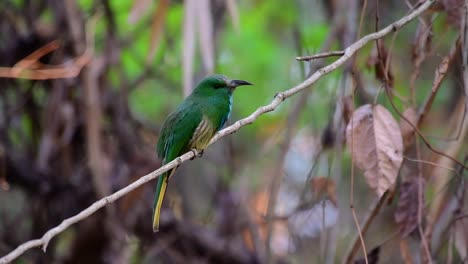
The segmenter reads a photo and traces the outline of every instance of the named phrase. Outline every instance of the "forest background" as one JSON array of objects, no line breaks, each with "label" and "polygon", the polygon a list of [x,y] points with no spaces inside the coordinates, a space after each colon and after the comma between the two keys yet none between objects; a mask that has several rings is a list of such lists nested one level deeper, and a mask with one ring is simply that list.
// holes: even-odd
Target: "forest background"
[{"label": "forest background", "polygon": [[[468,260],[468,208],[466,194],[468,60],[468,1],[458,0],[432,1],[302,0],[287,1],[271,0],[240,1],[230,0],[121,0],[117,1],[65,0],[7,0],[0,3],[0,254],[0,263],[182,263],[460,263]],[[151,231],[151,213],[156,181],[147,183],[116,200],[116,196],[103,199],[87,214],[62,223],[99,200],[123,188],[160,167],[155,147],[163,120],[203,77],[213,72],[254,83],[236,90],[229,126],[201,158],[184,163],[170,183],[162,214],[160,231],[156,234]]]}]

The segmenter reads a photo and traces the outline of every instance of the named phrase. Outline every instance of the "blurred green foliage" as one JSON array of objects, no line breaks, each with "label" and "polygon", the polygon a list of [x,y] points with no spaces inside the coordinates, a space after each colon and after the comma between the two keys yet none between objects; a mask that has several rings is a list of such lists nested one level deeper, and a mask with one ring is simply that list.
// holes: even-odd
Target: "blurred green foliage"
[{"label": "blurred green foliage", "polygon": [[[216,64],[216,72],[235,78],[240,78],[251,81],[256,86],[238,90],[235,95],[234,114],[237,118],[246,116],[262,105],[269,103],[275,94],[300,82],[303,77],[300,65],[294,58],[302,53],[295,47],[293,30],[296,26],[298,8],[296,4],[285,5],[281,0],[255,2],[241,1],[239,6],[240,12],[240,29],[236,30],[227,14],[224,28],[218,36]],[[138,118],[146,122],[157,123],[165,117],[182,98],[182,31],[184,14],[183,4],[179,2],[171,2],[167,14],[163,36],[157,53],[150,67],[160,75],[165,77],[165,81],[150,79],[141,83],[133,89],[130,97],[131,109]],[[136,78],[145,71],[150,41],[151,27],[141,27],[150,20],[156,5],[152,6],[136,24],[129,24],[128,17],[134,1],[112,1],[111,5],[115,16],[118,38],[131,41],[131,45],[121,51],[121,61],[126,77],[131,80]],[[317,23],[311,26],[297,28],[301,36],[301,45],[307,51],[314,51],[319,49],[329,30],[329,24]],[[328,118],[327,111],[328,100],[313,100],[317,102],[311,105],[306,113],[314,113],[314,119],[324,125]],[[272,125],[285,119],[287,111],[275,111],[260,119],[252,126],[255,131],[266,125]],[[334,80],[321,82],[314,97],[330,97],[330,93],[338,83]],[[79,0],[80,7],[92,15],[93,0]],[[119,85],[121,73],[109,71],[110,79],[114,85]],[[96,36],[104,36],[104,22],[101,18],[96,29]],[[196,55],[195,70],[200,70],[200,55]],[[310,121],[308,117],[303,123]],[[287,102],[286,107],[291,103]]]}]

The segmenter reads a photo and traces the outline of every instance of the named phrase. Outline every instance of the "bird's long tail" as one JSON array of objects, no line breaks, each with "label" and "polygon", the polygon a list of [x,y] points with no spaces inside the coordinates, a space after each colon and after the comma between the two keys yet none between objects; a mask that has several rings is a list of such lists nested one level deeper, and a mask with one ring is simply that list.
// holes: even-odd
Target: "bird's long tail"
[{"label": "bird's long tail", "polygon": [[158,181],[154,200],[153,211],[153,232],[157,232],[159,230],[159,226],[160,214],[162,204],[165,194],[169,177],[174,171],[175,170],[171,170],[161,175],[158,179]]}]

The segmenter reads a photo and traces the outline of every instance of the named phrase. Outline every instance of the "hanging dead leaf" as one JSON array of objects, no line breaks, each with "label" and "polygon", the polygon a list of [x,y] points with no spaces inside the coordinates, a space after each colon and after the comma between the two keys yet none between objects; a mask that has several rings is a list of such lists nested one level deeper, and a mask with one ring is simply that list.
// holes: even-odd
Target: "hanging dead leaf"
[{"label": "hanging dead leaf", "polygon": [[333,127],[333,121],[334,120],[330,119],[325,129],[322,133],[321,138],[321,143],[322,147],[324,150],[333,148],[335,144],[336,137],[336,133]]},{"label": "hanging dead leaf", "polygon": [[341,99],[342,103],[343,110],[342,115],[346,126],[348,124],[351,118],[354,111],[354,104],[353,100],[351,96],[346,96]]},{"label": "hanging dead leaf", "polygon": [[352,118],[347,127],[346,132],[346,138],[348,147],[352,152],[353,160],[358,168],[364,171],[364,175],[369,186],[380,196],[394,184],[400,168],[403,158],[403,145],[401,132],[397,123],[389,111],[382,106],[378,105],[372,106],[368,104],[358,108],[353,114]]},{"label": "hanging dead leaf", "polygon": [[418,221],[418,208],[424,206],[424,190],[422,194],[423,198],[420,204],[419,202],[418,195],[419,184],[424,185],[421,187],[423,191],[424,189],[425,183],[423,178],[417,177],[411,177],[401,184],[400,191],[400,195],[397,208],[394,216],[396,222],[399,226],[400,233],[402,237],[406,237],[408,235],[417,227]]},{"label": "hanging dead leaf", "polygon": [[388,83],[389,87],[393,87],[394,78],[393,74],[391,70],[391,65],[389,61],[390,58],[389,53],[383,41],[379,41],[377,47],[377,43],[373,48],[371,54],[367,61],[367,68],[374,68],[375,74],[376,79],[377,79],[383,83]]},{"label": "hanging dead leaf", "polygon": [[[400,118],[400,128],[403,139],[404,147],[405,151],[406,150],[412,145],[414,138],[414,129],[404,118]],[[418,115],[415,109],[413,108],[407,108],[403,113],[403,117],[404,117],[414,125],[417,126],[417,123]]]},{"label": "hanging dead leaf", "polygon": [[149,53],[147,57],[147,64],[151,63],[154,56],[160,44],[160,41],[163,34],[164,24],[165,24],[167,12],[170,0],[159,0],[157,8],[155,13],[154,11],[151,28],[151,33],[150,46]]}]

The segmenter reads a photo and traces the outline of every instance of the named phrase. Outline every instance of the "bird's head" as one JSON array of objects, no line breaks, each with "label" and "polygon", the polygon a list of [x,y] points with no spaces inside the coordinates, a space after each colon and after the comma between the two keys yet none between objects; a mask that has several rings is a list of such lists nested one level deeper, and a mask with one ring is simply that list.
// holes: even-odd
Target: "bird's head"
[{"label": "bird's head", "polygon": [[247,81],[239,80],[232,80],[222,75],[213,75],[206,77],[200,82],[195,89],[194,92],[210,93],[223,91],[227,91],[231,94],[238,86],[249,85],[253,85]]}]

